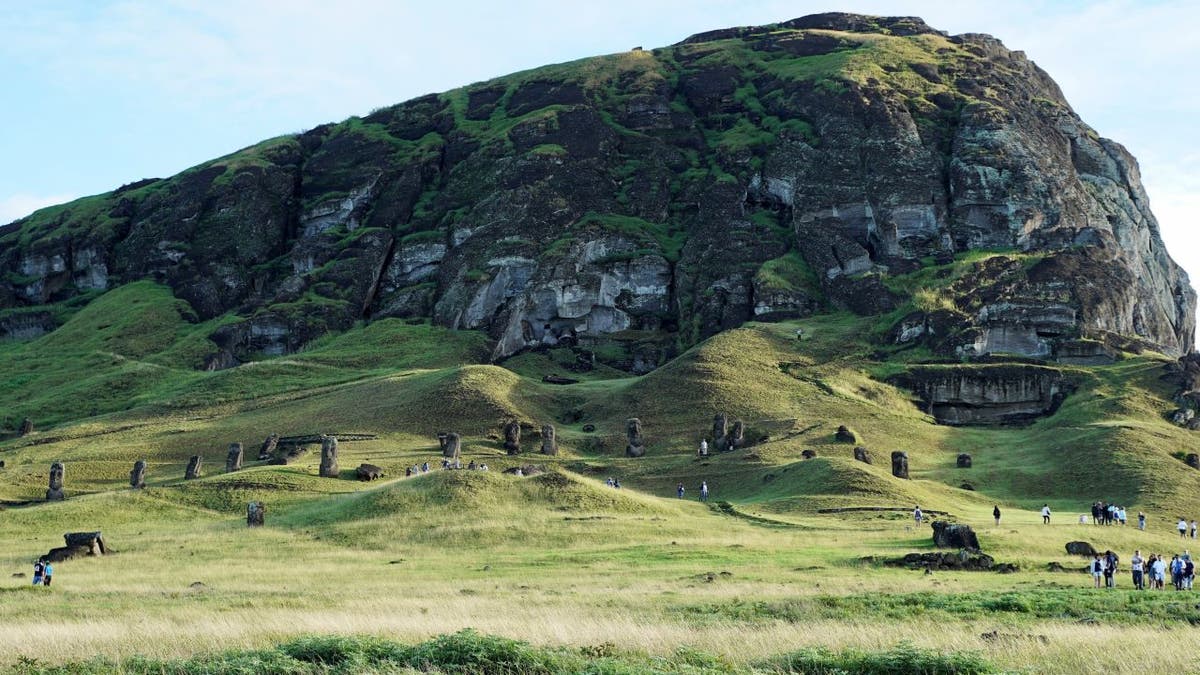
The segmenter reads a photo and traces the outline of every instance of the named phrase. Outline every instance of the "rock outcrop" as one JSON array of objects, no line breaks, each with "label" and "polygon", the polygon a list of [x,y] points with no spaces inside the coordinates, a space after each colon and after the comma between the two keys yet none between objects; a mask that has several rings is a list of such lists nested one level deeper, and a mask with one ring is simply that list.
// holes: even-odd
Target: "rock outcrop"
[{"label": "rock outcrop", "polygon": [[921,398],[923,407],[942,425],[975,425],[1023,423],[1055,412],[1075,386],[1056,368],[1020,364],[982,365],[971,364],[960,366],[923,366],[911,368],[889,380],[913,391]]},{"label": "rock outcrop", "polygon": [[379,109],[364,117],[273,139],[164,179],[150,179],[38,212],[0,229],[0,310],[0,337],[27,339],[55,329],[53,304],[145,278],[163,282],[203,320],[228,317],[213,333],[203,368],[229,368],[254,355],[286,353],[367,317],[426,317],[443,326],[487,332],[496,360],[536,346],[608,344],[604,358],[634,373],[651,370],[684,346],[747,320],[805,316],[833,306],[867,314],[891,311],[908,299],[882,280],[977,248],[1003,252],[897,323],[891,338],[963,355],[1001,352],[1064,360],[1110,358],[1112,344],[1142,344],[1178,356],[1194,345],[1195,293],[1164,247],[1133,157],[1079,120],[1052,79],[1028,58],[984,34],[946,35],[916,19],[824,13],[776,24],[701,33],[673,46],[582,61],[542,75],[501,78]]}]

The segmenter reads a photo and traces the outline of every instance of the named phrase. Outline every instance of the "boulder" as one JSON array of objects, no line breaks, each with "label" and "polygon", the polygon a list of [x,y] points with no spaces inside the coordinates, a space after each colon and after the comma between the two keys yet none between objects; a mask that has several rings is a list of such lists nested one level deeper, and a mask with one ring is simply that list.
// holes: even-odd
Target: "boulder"
[{"label": "boulder", "polygon": [[957,468],[971,468],[972,464],[972,459],[970,454],[962,453],[957,456],[956,465]]},{"label": "boulder", "polygon": [[541,454],[546,455],[553,456],[558,454],[558,448],[556,436],[556,431],[553,425],[548,424],[542,426],[541,433]]},{"label": "boulder", "polygon": [[909,470],[907,453],[902,451],[895,451],[891,453],[892,475],[898,478],[909,479]]},{"label": "boulder", "polygon": [[637,418],[630,418],[626,420],[627,440],[626,455],[630,457],[642,457],[646,453],[640,420]]},{"label": "boulder", "polygon": [[944,521],[934,521],[932,525],[933,533],[933,541],[936,547],[943,548],[958,548],[976,552],[981,549],[976,535],[969,525],[951,523]]},{"label": "boulder", "polygon": [[519,422],[515,420],[511,420],[504,426],[504,440],[503,447],[508,455],[516,455],[520,454],[521,450],[520,444],[521,440],[521,431]]},{"label": "boulder", "polygon": [[247,527],[260,527],[264,525],[265,513],[265,506],[262,502],[254,501],[250,501],[247,507]]},{"label": "boulder", "polygon": [[1099,553],[1092,544],[1082,541],[1072,541],[1065,545],[1066,552],[1071,555],[1075,555],[1093,557]]},{"label": "boulder", "polygon": [[840,425],[835,432],[835,439],[837,442],[852,443],[857,443],[857,436],[854,431],[844,425]]},{"label": "boulder", "polygon": [[185,471],[185,480],[193,480],[202,476],[202,456],[196,455],[190,458]]},{"label": "boulder", "polygon": [[856,446],[853,451],[855,460],[868,464],[873,464],[873,459],[871,454],[867,448],[860,446]]},{"label": "boulder", "polygon": [[271,434],[261,444],[257,459],[261,461],[266,460],[270,460],[274,455],[279,442],[279,434]]},{"label": "boulder", "polygon": [[338,463],[338,438],[331,436],[326,436],[322,438],[321,457],[319,468],[320,477],[337,478],[340,474]]},{"label": "boulder", "polygon": [[49,482],[46,497],[46,501],[65,500],[65,495],[63,488],[65,467],[62,462],[54,462],[50,468]]},{"label": "boulder", "polygon": [[356,478],[360,481],[370,481],[378,479],[384,475],[384,471],[381,467],[367,463],[363,463],[358,466],[356,470]]},{"label": "boulder", "polygon": [[227,473],[239,471],[242,467],[244,453],[243,446],[240,442],[231,443],[227,453],[226,468]]},{"label": "boulder", "polygon": [[807,460],[817,457],[817,451],[813,449],[804,449],[801,454],[803,459]]},{"label": "boulder", "polygon": [[146,462],[143,458],[135,462],[133,468],[130,473],[130,486],[134,489],[139,489],[144,488],[145,484]]}]

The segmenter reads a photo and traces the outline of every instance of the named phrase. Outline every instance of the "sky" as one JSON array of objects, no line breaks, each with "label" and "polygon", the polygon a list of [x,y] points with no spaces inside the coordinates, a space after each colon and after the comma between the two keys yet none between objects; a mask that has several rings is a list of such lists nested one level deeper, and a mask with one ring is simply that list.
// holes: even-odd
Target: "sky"
[{"label": "sky", "polygon": [[143,177],[163,177],[270,137],[299,131],[419,96],[550,63],[676,42],[693,33],[723,27],[769,23],[825,11],[921,16],[933,27],[953,33],[986,32],[1021,50],[1051,74],[1081,117],[1101,134],[1125,145],[1140,162],[1144,182],[1170,253],[1200,286],[1200,229],[1193,226],[1200,209],[1200,42],[1193,30],[1200,25],[1200,3],[1195,0],[1132,1],[1034,0],[891,0],[795,1],[763,0],[489,0],[485,2],[393,0],[193,0],[113,1],[0,0],[0,224],[44,206],[108,190]]}]

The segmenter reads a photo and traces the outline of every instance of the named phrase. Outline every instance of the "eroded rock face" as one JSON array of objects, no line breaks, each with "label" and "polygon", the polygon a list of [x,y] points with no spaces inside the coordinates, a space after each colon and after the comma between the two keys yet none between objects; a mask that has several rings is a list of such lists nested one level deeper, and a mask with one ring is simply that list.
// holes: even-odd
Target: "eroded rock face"
[{"label": "eroded rock face", "polygon": [[968,365],[915,367],[896,377],[892,381],[915,392],[922,399],[924,408],[942,425],[978,425],[1022,423],[1055,412],[1063,400],[1075,388],[1058,369],[1028,365]]}]

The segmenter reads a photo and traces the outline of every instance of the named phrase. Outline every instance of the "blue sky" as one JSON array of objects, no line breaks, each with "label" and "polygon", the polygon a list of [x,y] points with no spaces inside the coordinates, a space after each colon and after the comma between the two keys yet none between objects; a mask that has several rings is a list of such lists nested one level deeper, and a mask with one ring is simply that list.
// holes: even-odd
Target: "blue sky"
[{"label": "blue sky", "polygon": [[269,137],[301,130],[421,95],[548,63],[676,42],[692,33],[722,27],[774,22],[826,10],[921,16],[934,27],[955,33],[984,31],[1025,52],[1057,80],[1077,112],[1102,134],[1126,145],[1141,162],[1143,178],[1170,252],[1200,283],[1200,236],[1193,225],[1200,210],[1200,41],[1193,30],[1200,25],[1200,2],[1184,1],[878,1],[663,0],[445,2],[189,0],[41,2],[0,0],[0,224],[43,206],[107,190],[139,178],[165,176]]}]

